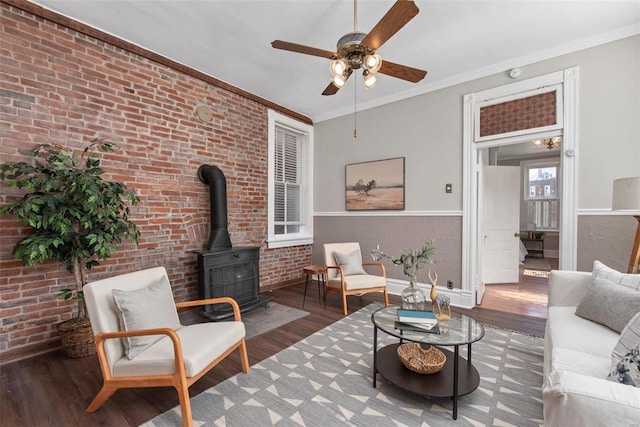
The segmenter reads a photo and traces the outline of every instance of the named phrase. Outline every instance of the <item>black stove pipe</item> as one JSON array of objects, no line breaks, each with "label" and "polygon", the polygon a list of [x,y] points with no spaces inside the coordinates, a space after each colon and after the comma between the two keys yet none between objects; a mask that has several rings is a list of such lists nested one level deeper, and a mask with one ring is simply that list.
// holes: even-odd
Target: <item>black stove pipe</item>
[{"label": "black stove pipe", "polygon": [[201,165],[198,169],[197,175],[200,181],[210,186],[210,203],[211,225],[211,232],[209,240],[208,249],[211,250],[221,248],[231,248],[232,246],[227,227],[227,204],[226,181],[224,174],[217,166],[207,165]]}]

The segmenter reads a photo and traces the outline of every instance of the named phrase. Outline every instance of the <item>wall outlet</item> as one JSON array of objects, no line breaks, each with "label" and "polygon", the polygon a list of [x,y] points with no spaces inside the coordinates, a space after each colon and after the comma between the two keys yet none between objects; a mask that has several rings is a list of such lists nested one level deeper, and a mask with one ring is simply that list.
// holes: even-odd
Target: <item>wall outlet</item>
[{"label": "wall outlet", "polygon": [[453,282],[451,280],[447,280],[447,289],[453,289]]}]

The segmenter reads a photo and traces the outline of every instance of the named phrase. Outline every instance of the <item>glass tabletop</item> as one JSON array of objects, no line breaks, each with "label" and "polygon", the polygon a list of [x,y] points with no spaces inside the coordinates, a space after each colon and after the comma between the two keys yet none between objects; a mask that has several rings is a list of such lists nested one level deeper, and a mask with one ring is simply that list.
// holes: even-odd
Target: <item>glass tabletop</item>
[{"label": "glass tabletop", "polygon": [[462,314],[459,318],[455,317],[448,320],[439,320],[438,324],[440,332],[439,334],[427,332],[417,332],[406,330],[401,331],[395,327],[397,310],[400,306],[388,306],[377,310],[371,316],[374,326],[393,336],[410,341],[437,345],[448,346],[469,344],[480,340],[484,335],[484,329],[482,325],[474,319],[466,315]]}]

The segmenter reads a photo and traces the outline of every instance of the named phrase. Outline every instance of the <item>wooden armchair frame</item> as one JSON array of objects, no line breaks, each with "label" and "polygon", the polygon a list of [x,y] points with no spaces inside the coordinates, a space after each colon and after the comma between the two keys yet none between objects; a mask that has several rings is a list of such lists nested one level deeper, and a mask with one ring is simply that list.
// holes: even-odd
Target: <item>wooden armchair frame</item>
[{"label": "wooden armchair frame", "polygon": [[[192,377],[186,377],[181,341],[177,333],[169,328],[145,329],[144,330],[109,332],[96,334],[95,339],[98,357],[104,381],[103,386],[86,410],[88,412],[94,412],[112,395],[120,388],[136,388],[170,386],[174,387],[178,394],[182,419],[184,427],[193,427],[192,415],[188,388],[234,351],[239,348],[242,372],[249,373],[249,365],[246,344],[244,337],[211,362],[197,374]],[[171,375],[154,375],[119,377],[114,377],[109,366],[105,350],[105,341],[111,339],[120,339],[124,337],[150,335],[158,335],[161,334],[169,336],[173,343],[175,363],[175,372]],[[234,320],[241,321],[241,315],[239,307],[236,301],[229,297],[222,297],[209,299],[180,302],[176,303],[176,309],[218,303],[227,303],[232,306],[234,314]]]},{"label": "wooden armchair frame", "polygon": [[[344,278],[344,272],[342,266],[325,266],[329,269],[338,269],[340,274],[341,284],[341,288],[326,286],[324,295],[325,299],[329,292],[339,292],[342,298],[343,314],[348,316],[347,301],[347,295],[360,295],[373,292],[383,292],[385,305],[388,306],[388,300],[387,285],[383,286],[360,289],[347,290]],[[372,266],[378,266],[381,270],[381,276],[386,278],[386,271],[385,267],[382,263],[374,262],[370,262],[366,263],[362,263],[363,267]]]}]

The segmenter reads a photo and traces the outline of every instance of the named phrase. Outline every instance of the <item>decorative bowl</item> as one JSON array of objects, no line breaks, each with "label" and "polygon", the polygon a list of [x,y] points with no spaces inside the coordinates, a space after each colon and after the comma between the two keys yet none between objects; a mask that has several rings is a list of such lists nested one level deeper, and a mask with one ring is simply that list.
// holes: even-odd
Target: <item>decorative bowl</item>
[{"label": "decorative bowl", "polygon": [[422,374],[433,374],[439,372],[443,367],[446,361],[446,357],[444,353],[435,347],[432,346],[426,350],[421,347],[419,343],[405,343],[398,346],[397,353],[399,358],[405,367],[414,372]]}]

